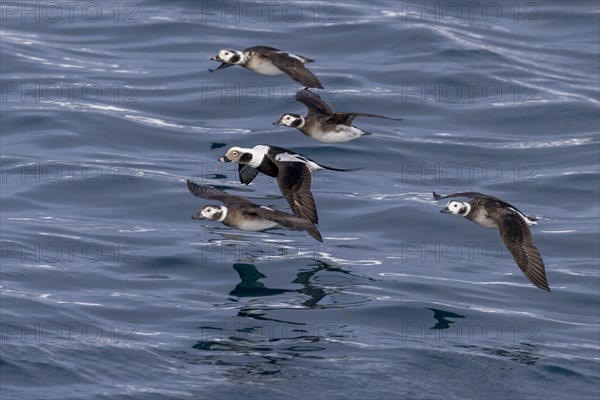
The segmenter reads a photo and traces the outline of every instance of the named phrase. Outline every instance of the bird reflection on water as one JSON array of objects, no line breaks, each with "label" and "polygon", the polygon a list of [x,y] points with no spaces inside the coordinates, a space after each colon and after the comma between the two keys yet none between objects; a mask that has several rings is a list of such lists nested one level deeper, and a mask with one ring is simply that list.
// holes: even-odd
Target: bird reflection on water
[{"label": "bird reflection on water", "polygon": [[[240,306],[237,315],[233,317],[230,323],[208,324],[201,326],[201,338],[193,345],[194,349],[203,351],[198,362],[238,367],[229,371],[236,379],[251,374],[271,375],[280,372],[279,364],[292,358],[307,360],[316,360],[333,357],[329,355],[316,355],[320,352],[327,351],[323,344],[329,339],[340,335],[343,328],[338,324],[325,321],[308,322],[304,321],[287,321],[269,316],[270,312],[285,309],[281,303],[291,303],[289,297],[279,302],[264,303],[263,299],[275,296],[286,296],[293,295],[292,302],[299,294],[304,299],[289,307],[312,309],[329,307],[319,303],[328,296],[343,293],[344,287],[363,283],[373,280],[320,260],[314,260],[309,270],[298,271],[291,283],[301,285],[300,289],[271,288],[259,281],[268,278],[252,263],[233,263],[232,268],[239,274],[240,282],[228,293],[235,299],[229,299],[237,302],[244,298],[249,300]],[[323,272],[328,272],[336,275],[335,282],[346,282],[334,288],[329,282],[325,288],[314,277]],[[348,279],[338,279],[343,275]],[[339,303],[331,307],[340,307]]]},{"label": "bird reflection on water", "polygon": [[426,308],[434,312],[433,318],[437,320],[436,324],[429,329],[448,329],[451,324],[456,323],[447,319],[448,318],[465,318],[465,316],[461,315],[451,312],[433,308]]}]

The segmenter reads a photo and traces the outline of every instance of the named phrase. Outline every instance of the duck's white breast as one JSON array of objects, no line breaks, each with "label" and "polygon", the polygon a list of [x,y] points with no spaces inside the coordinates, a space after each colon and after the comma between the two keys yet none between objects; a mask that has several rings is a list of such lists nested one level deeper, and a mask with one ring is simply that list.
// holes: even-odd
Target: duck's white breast
[{"label": "duck's white breast", "polygon": [[256,55],[250,59],[250,60],[246,65],[246,67],[258,73],[266,75],[276,75],[284,73],[278,68],[269,60],[265,58]]},{"label": "duck's white breast", "polygon": [[260,231],[265,230],[279,225],[275,222],[264,219],[254,219],[241,221],[237,224],[238,229],[249,231]]},{"label": "duck's white breast", "polygon": [[326,131],[320,130],[313,133],[311,137],[318,141],[326,143],[340,143],[350,141],[356,139],[364,134],[361,130],[355,127],[342,126],[330,131]]}]

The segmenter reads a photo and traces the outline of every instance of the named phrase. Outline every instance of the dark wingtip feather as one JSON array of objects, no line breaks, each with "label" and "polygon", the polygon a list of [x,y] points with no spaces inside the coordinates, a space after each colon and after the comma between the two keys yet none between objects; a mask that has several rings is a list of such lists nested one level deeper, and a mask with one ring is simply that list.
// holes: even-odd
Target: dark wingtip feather
[{"label": "dark wingtip feather", "polygon": [[311,88],[324,89],[323,85],[317,80],[315,81],[310,80],[310,81],[301,83],[307,86],[307,88]]},{"label": "dark wingtip feather", "polygon": [[538,280],[530,279],[531,283],[532,283],[537,287],[543,290],[545,290],[549,292],[551,292],[551,290],[546,280],[545,279],[541,280]]},{"label": "dark wingtip feather", "polygon": [[220,190],[206,186],[200,185],[188,179],[187,182],[187,186],[190,193],[198,197],[202,198],[206,198],[206,196],[211,194],[212,193],[216,192],[220,192]]},{"label": "dark wingtip feather", "polygon": [[440,195],[435,192],[433,192],[433,196],[434,200],[439,200],[443,198],[444,197]]},{"label": "dark wingtip feather", "polygon": [[314,227],[306,230],[307,233],[312,237],[318,241],[322,243],[323,243],[323,239],[321,234],[318,228]]},{"label": "dark wingtip feather", "polygon": [[317,77],[311,72],[307,70],[296,80],[307,88],[313,88],[324,89],[323,85],[321,83]]},{"label": "dark wingtip feather", "polygon": [[238,171],[239,178],[241,183],[248,185],[253,181],[258,174],[258,170],[255,169],[247,165],[241,167]]},{"label": "dark wingtip feather", "polygon": [[192,194],[196,194],[196,193],[198,190],[198,185],[192,181],[188,179],[186,180],[188,189]]},{"label": "dark wingtip feather", "polygon": [[546,291],[551,292],[551,290],[547,281],[546,274],[545,275],[545,270],[542,266],[541,275],[542,276],[535,276],[534,273],[526,273],[526,275],[533,284],[537,287],[541,289]]}]

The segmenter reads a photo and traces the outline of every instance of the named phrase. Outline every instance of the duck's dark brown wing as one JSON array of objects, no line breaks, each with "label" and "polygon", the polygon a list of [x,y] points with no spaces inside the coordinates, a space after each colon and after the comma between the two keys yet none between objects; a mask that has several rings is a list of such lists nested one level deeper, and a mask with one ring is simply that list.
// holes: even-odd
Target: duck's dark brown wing
[{"label": "duck's dark brown wing", "polygon": [[317,227],[311,222],[305,219],[293,215],[274,210],[270,211],[263,209],[256,214],[260,217],[271,220],[286,228],[296,230],[304,230],[312,237],[320,242],[324,242],[321,234]]},{"label": "duck's dark brown wing", "polygon": [[296,58],[289,56],[287,53],[279,51],[270,51],[262,53],[266,58],[270,59],[274,66],[275,66],[288,75],[292,79],[306,87],[319,88],[324,89],[318,78],[309,70],[305,67],[303,62]]},{"label": "duck's dark brown wing", "polygon": [[[272,51],[273,52],[281,52],[281,50],[268,46],[255,46],[244,49],[244,52],[251,52],[256,51],[264,53]],[[313,60],[298,54],[294,54],[297,56],[303,58],[305,63],[310,63],[315,61]]]},{"label": "duck's dark brown wing", "polygon": [[504,208],[499,208],[490,213],[490,217],[498,224],[501,238],[512,255],[516,263],[528,279],[537,287],[545,290],[550,291],[545,271],[545,267],[541,256],[537,248],[534,244],[530,230],[527,224],[519,214],[512,210]]},{"label": "duck's dark brown wing", "polygon": [[278,162],[279,172],[277,180],[281,193],[288,202],[295,215],[310,221],[316,225],[318,222],[318,217],[314,199],[310,190],[311,182],[311,175],[309,169],[304,163],[298,162]]},{"label": "duck's dark brown wing", "polygon": [[335,112],[325,121],[328,122],[338,124],[342,124],[350,126],[355,118],[359,116],[363,116],[368,117],[385,119],[399,121],[404,120],[400,118],[393,118],[371,113],[347,112]]},{"label": "duck's dark brown wing", "polygon": [[245,184],[247,185],[252,182],[259,172],[258,170],[246,164],[238,164],[238,172],[240,180],[240,182]]},{"label": "duck's dark brown wing", "polygon": [[226,205],[234,203],[251,203],[248,199],[239,196],[231,195],[223,191],[213,187],[203,185],[199,185],[194,182],[190,180],[187,180],[187,186],[189,190],[193,195],[197,197],[202,198],[209,200],[214,200],[222,202]]},{"label": "duck's dark brown wing", "polygon": [[307,108],[308,112],[307,116],[315,115],[316,116],[329,116],[334,113],[330,106],[326,102],[322,100],[320,96],[307,89],[302,89],[296,93],[295,97],[296,101],[300,102]]},{"label": "duck's dark brown wing", "polygon": [[296,230],[306,230],[312,237],[321,242],[323,242],[321,234],[315,225],[308,220],[291,214],[263,207],[260,207],[254,211],[260,218],[271,220],[286,228]]},{"label": "duck's dark brown wing", "polygon": [[283,212],[266,207],[262,206],[258,206],[258,207],[252,211],[259,217],[273,221],[284,227],[291,229],[304,230],[315,226],[313,223],[307,220],[292,214]]},{"label": "duck's dark brown wing", "polygon": [[317,227],[313,227],[306,230],[306,231],[309,235],[315,239],[320,242],[323,242],[323,239],[321,234]]}]

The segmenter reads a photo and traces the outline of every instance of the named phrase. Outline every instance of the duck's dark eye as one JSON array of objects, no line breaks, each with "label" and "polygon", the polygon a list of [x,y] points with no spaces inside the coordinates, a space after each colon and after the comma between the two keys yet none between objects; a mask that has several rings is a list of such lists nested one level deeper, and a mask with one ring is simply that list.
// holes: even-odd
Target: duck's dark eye
[{"label": "duck's dark eye", "polygon": [[235,150],[232,154],[235,156],[239,155],[238,154],[237,150],[236,152]]}]

